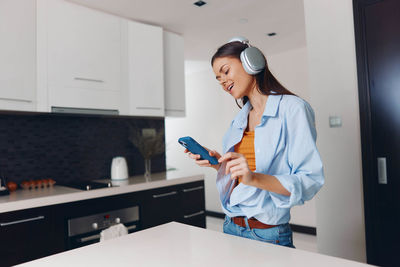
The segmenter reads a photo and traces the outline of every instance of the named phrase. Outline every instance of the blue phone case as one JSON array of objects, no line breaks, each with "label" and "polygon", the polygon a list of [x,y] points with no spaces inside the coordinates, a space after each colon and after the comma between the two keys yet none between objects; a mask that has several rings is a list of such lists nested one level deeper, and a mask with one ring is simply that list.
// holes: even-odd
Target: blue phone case
[{"label": "blue phone case", "polygon": [[208,151],[198,143],[192,138],[188,136],[184,137],[182,137],[178,139],[178,142],[183,146],[188,149],[191,153],[195,154],[199,154],[201,158],[199,159],[205,159],[209,161],[211,165],[216,165],[219,163],[216,157],[214,157],[210,156]]}]

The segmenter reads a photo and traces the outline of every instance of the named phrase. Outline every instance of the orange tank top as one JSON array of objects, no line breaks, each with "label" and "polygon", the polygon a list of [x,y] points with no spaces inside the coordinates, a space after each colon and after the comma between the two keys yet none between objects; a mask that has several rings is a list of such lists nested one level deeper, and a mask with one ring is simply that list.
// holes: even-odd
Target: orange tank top
[{"label": "orange tank top", "polygon": [[[243,135],[242,139],[239,143],[235,145],[234,150],[237,153],[243,154],[246,159],[248,163],[249,168],[251,171],[255,171],[256,169],[255,153],[254,146],[254,138],[255,134],[254,131],[245,131]],[[242,178],[238,178],[238,182],[240,183]]]}]

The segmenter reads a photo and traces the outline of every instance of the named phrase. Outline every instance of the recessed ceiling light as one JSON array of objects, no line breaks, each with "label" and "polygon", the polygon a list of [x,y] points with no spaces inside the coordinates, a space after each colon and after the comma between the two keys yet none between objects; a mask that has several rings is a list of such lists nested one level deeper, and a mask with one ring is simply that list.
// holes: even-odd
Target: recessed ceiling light
[{"label": "recessed ceiling light", "polygon": [[206,4],[206,2],[200,0],[200,1],[195,2],[194,5],[198,6],[199,7],[200,7]]},{"label": "recessed ceiling light", "polygon": [[276,33],[274,32],[270,32],[272,33],[267,33],[267,35],[271,37],[276,35]]}]

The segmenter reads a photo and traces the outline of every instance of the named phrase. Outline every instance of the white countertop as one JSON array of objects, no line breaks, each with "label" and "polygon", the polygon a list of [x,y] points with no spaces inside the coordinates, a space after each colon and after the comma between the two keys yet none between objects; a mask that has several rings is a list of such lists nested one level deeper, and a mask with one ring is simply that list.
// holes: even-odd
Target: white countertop
[{"label": "white countertop", "polygon": [[275,267],[286,266],[329,267],[372,266],[365,264],[310,252],[270,244],[234,236],[173,222],[111,240],[68,251],[23,264],[22,266],[123,266],[199,266],[203,267],[212,266],[271,266]]},{"label": "white countertop", "polygon": [[82,200],[109,196],[134,192],[163,187],[204,180],[204,174],[192,174],[179,171],[169,171],[167,172],[155,173],[151,175],[150,179],[146,180],[144,176],[135,176],[123,181],[116,181],[120,186],[116,187],[97,189],[85,191],[57,185],[47,188],[24,190],[20,189],[5,196],[0,196],[0,213],[25,209],[52,205]]}]

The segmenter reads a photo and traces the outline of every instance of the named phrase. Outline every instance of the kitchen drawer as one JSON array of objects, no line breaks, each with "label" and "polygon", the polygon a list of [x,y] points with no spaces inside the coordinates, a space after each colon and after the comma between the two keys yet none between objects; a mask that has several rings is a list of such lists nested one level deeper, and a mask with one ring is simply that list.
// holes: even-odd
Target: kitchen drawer
[{"label": "kitchen drawer", "polygon": [[184,213],[183,216],[177,221],[179,222],[190,225],[199,227],[206,228],[205,210],[203,209],[202,209],[195,212],[189,213]]},{"label": "kitchen drawer", "polygon": [[1,239],[0,262],[0,266],[8,266],[32,260],[49,255],[55,252],[56,249],[54,245],[54,219],[51,207],[31,209],[0,214],[0,235]]},{"label": "kitchen drawer", "polygon": [[181,211],[179,197],[179,187],[174,186],[172,187],[166,187],[164,188],[146,191],[145,197],[143,202],[142,219],[143,227],[146,228],[155,226],[169,222],[178,220]]},{"label": "kitchen drawer", "polygon": [[197,182],[185,184],[186,185],[181,186],[180,191],[181,195],[182,211],[185,214],[189,214],[197,212],[201,210],[205,210],[205,192],[204,183],[202,180],[201,182]]}]

